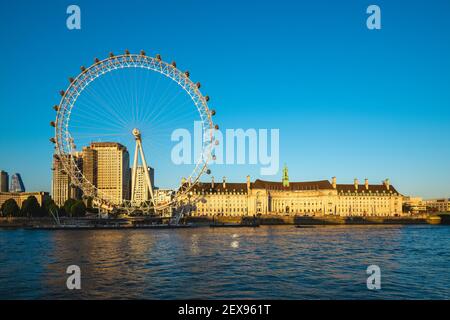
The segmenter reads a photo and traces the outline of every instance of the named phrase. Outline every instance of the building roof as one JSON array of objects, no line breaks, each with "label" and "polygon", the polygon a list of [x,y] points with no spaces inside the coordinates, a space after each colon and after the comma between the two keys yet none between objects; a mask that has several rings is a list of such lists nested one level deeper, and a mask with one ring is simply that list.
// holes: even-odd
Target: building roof
[{"label": "building roof", "polygon": [[91,142],[90,148],[108,147],[115,147],[119,149],[127,150],[127,148],[123,145],[119,143],[115,142]]},{"label": "building roof", "polygon": [[314,190],[333,189],[331,183],[327,180],[312,181],[302,182],[289,182],[289,186],[283,186],[283,182],[266,181],[258,179],[252,184],[252,189],[256,189],[279,190],[291,191],[300,190]]},{"label": "building roof", "polygon": [[[364,192],[381,193],[385,192],[399,193],[395,188],[394,186],[390,185],[389,190],[387,188],[384,184],[370,184],[368,185],[368,189],[366,189],[365,184],[358,184],[358,187],[357,192],[359,193]],[[336,187],[337,191],[346,193],[351,192],[355,192],[356,190],[355,185],[353,184],[337,184]]]},{"label": "building roof", "polygon": [[[282,191],[296,191],[319,190],[333,190],[333,187],[329,180],[324,180],[300,182],[289,182],[289,186],[283,186],[283,182],[271,181],[267,181],[258,179],[250,184],[251,189],[260,189]],[[214,182],[214,188],[212,187],[212,183],[199,182],[192,187],[192,191],[203,192],[211,192],[215,193],[220,192],[247,192],[247,183],[235,183],[225,182],[225,188],[223,188],[223,181]],[[365,184],[359,184],[357,191],[359,193],[366,192],[377,193],[393,193],[400,194],[395,188],[391,184],[388,191],[387,187],[383,184],[378,184],[380,185],[372,184],[368,185],[368,189],[366,189]],[[356,190],[354,184],[336,184],[336,190],[340,193],[354,193]]]},{"label": "building roof", "polygon": [[199,192],[203,191],[208,192],[226,192],[224,191],[231,192],[233,191],[238,192],[247,192],[247,187],[246,183],[232,183],[226,182],[225,187],[224,189],[223,186],[223,182],[215,182],[214,184],[214,188],[212,187],[212,183],[206,183],[200,182],[193,186],[192,191],[196,191]]}]

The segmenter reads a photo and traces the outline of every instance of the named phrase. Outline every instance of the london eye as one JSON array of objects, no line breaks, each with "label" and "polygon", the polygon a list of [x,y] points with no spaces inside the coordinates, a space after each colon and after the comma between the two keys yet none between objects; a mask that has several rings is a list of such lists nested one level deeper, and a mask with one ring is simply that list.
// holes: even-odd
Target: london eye
[{"label": "london eye", "polygon": [[[213,132],[219,128],[213,123],[214,110],[210,110],[208,106],[209,97],[200,92],[201,85],[192,81],[189,72],[178,69],[175,62],[164,62],[159,54],[154,57],[148,56],[143,50],[138,54],[132,54],[127,50],[124,54],[116,55],[112,53],[105,59],[101,60],[96,58],[90,67],[81,66],[81,72],[77,76],[69,79],[69,85],[66,90],[60,91],[61,99],[59,104],[55,106],[56,119],[50,123],[54,130],[54,136],[50,140],[56,146],[54,155],[60,162],[63,170],[70,178],[71,184],[82,192],[85,198],[90,198],[95,206],[105,211],[138,212],[157,212],[173,206],[189,196],[193,188],[203,174],[210,174],[208,163],[214,156],[213,146],[218,144]],[[115,142],[133,152],[129,157],[131,164],[129,168],[130,183],[128,196],[121,195],[119,199],[83,170],[83,166],[76,157],[88,146],[106,142]],[[171,146],[170,140],[174,130],[191,127],[197,125],[202,137],[196,144],[197,153],[192,156],[192,160],[185,166],[174,165],[170,159]],[[148,169],[151,165],[159,176],[164,176],[158,183],[166,182],[165,187],[175,190],[175,194],[170,200],[158,201],[155,196],[155,180]],[[141,182],[147,189],[149,197],[143,201],[137,200],[138,174]],[[139,171],[139,159],[141,168],[146,169]]]}]

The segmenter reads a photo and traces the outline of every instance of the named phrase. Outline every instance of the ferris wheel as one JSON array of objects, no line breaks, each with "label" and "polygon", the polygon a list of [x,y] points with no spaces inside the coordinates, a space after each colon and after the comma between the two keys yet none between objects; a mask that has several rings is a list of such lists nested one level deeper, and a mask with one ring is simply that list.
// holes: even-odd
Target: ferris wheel
[{"label": "ferris wheel", "polygon": [[[66,90],[60,91],[61,99],[59,105],[55,105],[56,119],[50,123],[54,130],[54,136],[50,140],[55,146],[55,157],[61,163],[62,171],[69,176],[72,186],[82,191],[84,197],[92,199],[95,206],[108,211],[116,210],[130,212],[136,211],[145,212],[163,210],[189,197],[192,189],[204,173],[209,174],[208,161],[216,159],[212,148],[219,143],[213,133],[220,128],[213,122],[214,110],[210,110],[208,106],[209,96],[204,96],[200,90],[201,84],[192,82],[189,72],[179,70],[175,62],[170,63],[164,62],[159,54],[152,58],[142,51],[138,54],[131,54],[127,49],[125,54],[117,55],[110,53],[108,58],[101,60],[96,58],[90,67],[81,66],[81,73],[77,76],[69,79],[70,84]],[[193,122],[194,120],[201,132],[200,154],[190,164],[190,168],[182,180],[178,179],[175,195],[168,200],[158,201],[154,195],[155,183],[154,178],[151,174],[149,162],[157,171],[159,165],[169,166],[170,161],[162,156],[168,154],[168,138],[173,130]],[[129,171],[130,192],[126,197],[123,193],[120,199],[103,186],[100,181],[87,174],[79,160],[79,154],[84,152],[85,148],[106,141],[115,141],[119,145],[134,151]],[[138,184],[145,186],[149,196],[145,201],[138,201],[137,195]],[[172,168],[166,168],[168,175],[180,172]],[[139,159],[143,168],[138,179]],[[129,160],[125,156],[124,163]]]}]

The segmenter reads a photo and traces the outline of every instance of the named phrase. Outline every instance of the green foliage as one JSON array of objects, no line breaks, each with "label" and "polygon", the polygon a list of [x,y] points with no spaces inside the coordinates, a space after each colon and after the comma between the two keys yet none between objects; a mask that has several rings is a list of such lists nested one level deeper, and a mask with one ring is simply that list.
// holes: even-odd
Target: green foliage
[{"label": "green foliage", "polygon": [[78,201],[70,198],[66,200],[63,206],[63,207],[65,214],[65,215],[70,216],[71,214],[71,209],[73,205]]},{"label": "green foliage", "polygon": [[31,217],[37,217],[41,216],[42,211],[37,199],[33,196],[29,196],[22,204],[21,213],[22,216]]},{"label": "green foliage", "polygon": [[20,215],[20,209],[15,200],[11,198],[11,199],[6,200],[2,205],[1,208],[2,215],[6,217],[16,217]]},{"label": "green foliage", "polygon": [[70,210],[70,215],[73,217],[84,217],[86,214],[86,207],[83,201],[79,200],[72,205],[72,206]]},{"label": "green foliage", "polygon": [[52,216],[52,211],[55,215],[59,213],[59,209],[58,207],[52,199],[48,197],[49,198],[45,198],[42,205],[42,215],[45,216]]}]

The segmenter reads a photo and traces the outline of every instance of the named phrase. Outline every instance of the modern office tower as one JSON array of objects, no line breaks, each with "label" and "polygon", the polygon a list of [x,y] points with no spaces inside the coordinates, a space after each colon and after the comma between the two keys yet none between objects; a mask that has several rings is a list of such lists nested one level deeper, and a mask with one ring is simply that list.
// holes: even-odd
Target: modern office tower
[{"label": "modern office tower", "polygon": [[[59,157],[55,155],[53,159],[53,164],[52,193],[52,197],[56,205],[63,206],[66,200],[70,199],[81,199],[81,193],[80,189],[75,186],[72,182],[70,177],[65,170],[63,166]],[[78,155],[75,160],[77,162],[77,166],[81,166],[81,159]]]},{"label": "modern office tower", "polygon": [[2,170],[1,172],[0,170],[0,192],[9,192],[9,177],[8,173]]},{"label": "modern office tower", "polygon": [[110,142],[92,142],[90,148],[96,151],[97,157],[97,188],[99,193],[112,202],[117,204],[121,204],[123,199],[130,200],[130,179],[129,154],[125,146],[118,143]]},{"label": "modern office tower", "polygon": [[[135,191],[134,200],[135,204],[139,204],[150,199],[150,191],[146,182],[145,172],[143,166],[137,166],[136,173]],[[150,167],[147,168],[150,178],[152,187],[154,190],[154,169]]]},{"label": "modern office tower", "polygon": [[10,192],[25,192],[25,187],[22,180],[21,175],[18,173],[16,173],[11,176],[11,179]]},{"label": "modern office tower", "polygon": [[91,183],[85,183],[83,190],[87,193],[86,196],[95,196],[95,187],[97,187],[97,151],[89,147],[84,147],[82,152],[83,172],[84,177]]}]

